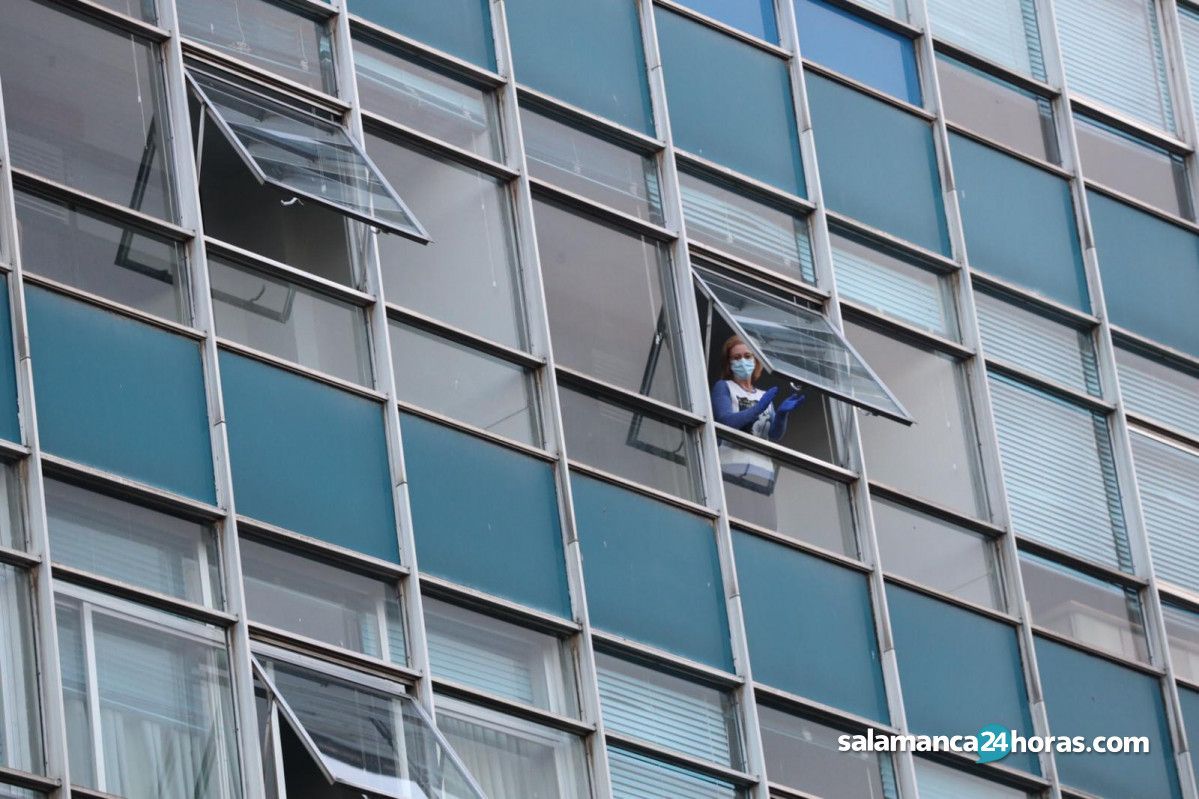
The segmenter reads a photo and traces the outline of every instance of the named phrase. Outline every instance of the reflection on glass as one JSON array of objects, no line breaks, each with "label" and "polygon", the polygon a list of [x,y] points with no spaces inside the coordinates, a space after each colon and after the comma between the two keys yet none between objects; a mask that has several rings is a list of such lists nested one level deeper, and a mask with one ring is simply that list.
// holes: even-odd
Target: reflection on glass
[{"label": "reflection on glass", "polygon": [[485,157],[499,160],[501,155],[497,106],[490,90],[467,83],[432,65],[414,57],[391,50],[369,38],[355,36],[353,51],[359,97],[363,108]]},{"label": "reflection on glass", "polygon": [[383,288],[387,300],[509,346],[524,347],[526,340],[512,216],[512,200],[506,183],[483,172],[424,151],[410,148],[368,132],[366,138],[368,150],[383,172],[404,186],[412,207],[426,225],[433,242],[424,246],[395,237],[379,238]]},{"label": "reflection on glass", "polygon": [[653,157],[632,151],[545,114],[521,107],[521,126],[531,175],[600,203],[656,224],[663,224],[660,189],[656,164]]},{"label": "reflection on glass", "polygon": [[995,546],[985,535],[968,530],[936,517],[878,497],[871,500],[882,566],[887,571],[962,599],[1001,610],[1005,607]]},{"label": "reflection on glass", "polygon": [[740,799],[740,793],[733,784],[674,765],[656,761],[644,755],[609,746],[608,751],[613,799],[677,799],[682,796],[691,799]]},{"label": "reflection on glass", "polygon": [[915,768],[921,799],[961,799],[966,796],[972,799],[1029,799],[1029,794],[1021,790],[985,780],[962,771],[916,757]]},{"label": "reflection on glass", "polygon": [[404,631],[397,586],[382,579],[367,576],[280,548],[242,537],[239,545],[244,578],[247,610],[251,620],[376,658],[403,665],[407,662]]},{"label": "reflection on glass", "polygon": [[839,730],[759,704],[758,714],[767,771],[770,781],[826,799],[897,799],[897,789],[893,765],[889,756],[872,753],[839,751],[836,738],[845,733]]},{"label": "reflection on glass", "polygon": [[[136,616],[68,596],[58,597],[57,614],[64,700],[68,722],[71,779],[84,787],[132,799],[160,799],[169,795],[197,799],[236,799],[241,795],[228,662],[220,629],[138,608]],[[103,766],[92,761],[93,740],[101,747]],[[158,622],[138,618],[151,613]],[[88,651],[94,651],[94,662],[89,662]]]},{"label": "reflection on glass", "polygon": [[1183,157],[1153,146],[1115,128],[1075,114],[1080,166],[1086,177],[1129,195],[1172,214],[1190,219],[1194,216],[1190,201],[1186,165]]},{"label": "reflection on glass", "polygon": [[954,59],[939,54],[937,58],[937,71],[945,113],[950,120],[974,132],[995,140],[1033,157],[1056,164],[1061,162],[1051,100],[1017,87]]},{"label": "reflection on glass", "polygon": [[23,550],[28,545],[23,521],[24,501],[20,478],[14,467],[8,466],[0,466],[0,546]]},{"label": "reflection on glass", "polygon": [[726,501],[730,515],[740,520],[774,530],[786,536],[853,557],[858,555],[848,491],[844,484],[804,471],[733,439],[721,439],[719,449]]},{"label": "reflection on glass", "polygon": [[1172,664],[1177,677],[1199,685],[1199,613],[1168,603],[1162,603],[1162,610],[1165,622]]},{"label": "reflection on glass", "polygon": [[1021,553],[1021,568],[1026,596],[1033,623],[1090,646],[1134,660],[1148,661],[1149,656],[1145,634],[1142,607],[1138,591],[1091,577],[1028,553]]},{"label": "reflection on glass", "polygon": [[174,220],[175,212],[166,132],[169,128],[157,48],[136,36],[99,25],[47,2],[7,3],[0,31],[0,62],[12,165],[150,215]]},{"label": "reflection on glass", "polygon": [[182,35],[316,90],[336,95],[332,40],[325,20],[299,12],[297,7],[268,0],[177,0],[179,23]]},{"label": "reflection on glass", "polygon": [[48,478],[45,482],[47,523],[54,562],[192,602],[218,608],[223,605],[216,538],[210,525],[185,519]]},{"label": "reflection on glass", "polygon": [[364,385],[371,384],[370,359],[366,337],[366,318],[362,308],[305,288],[295,283],[211,254],[208,260],[216,330],[218,335],[309,368]]},{"label": "reflection on glass", "polygon": [[560,715],[578,716],[579,712],[573,662],[568,644],[560,639],[430,598],[425,598],[423,603],[431,669],[436,677],[466,685]]},{"label": "reflection on glass", "polygon": [[737,717],[732,697],[727,693],[598,652],[596,658],[597,676],[604,722],[611,732],[639,739],[697,758],[738,769],[743,765]]},{"label": "reflection on glass", "polygon": [[568,451],[571,459],[694,501],[701,501],[697,481],[697,461],[692,436],[682,425],[652,417],[561,385],[559,389]]},{"label": "reflection on glass", "polygon": [[[443,338],[431,332],[393,322],[390,327],[397,394],[399,399],[469,423],[486,430],[536,446],[541,444],[535,389],[530,371],[523,367]],[[437,368],[429,370],[427,364],[437,363]]]},{"label": "reflection on glass", "polygon": [[154,24],[157,20],[157,13],[154,0],[95,0],[101,5],[122,14]]},{"label": "reflection on glass", "polygon": [[688,239],[808,283],[815,283],[814,263],[806,218],[793,211],[784,210],[753,198],[722,183],[680,170],[679,175],[681,194]]},{"label": "reflection on glass", "polygon": [[340,125],[321,117],[284,104],[212,76],[192,71],[189,76],[199,88],[208,111],[216,118],[218,126],[259,177],[285,191],[293,192],[394,232],[422,236],[423,231],[385,178],[370,164],[361,148]]},{"label": "reflection on glass", "polygon": [[934,333],[951,338],[959,337],[954,301],[947,281],[940,275],[882,247],[872,245],[852,234],[830,233],[834,268],[840,296]]},{"label": "reflection on glass", "polygon": [[582,740],[571,734],[444,697],[437,697],[437,723],[440,730],[474,776],[488,799],[584,799],[588,797],[587,756]]},{"label": "reflection on glass", "polygon": [[0,695],[0,766],[38,773],[43,772],[42,740],[32,613],[32,589],[26,570],[0,563],[0,639],[4,642],[0,649],[0,684],[5,689]]},{"label": "reflection on glass", "polygon": [[576,214],[544,201],[535,202],[539,254],[543,271],[547,308],[557,362],[599,379],[671,404],[683,404],[685,398],[676,358],[679,351],[673,307],[668,249],[664,244]]}]

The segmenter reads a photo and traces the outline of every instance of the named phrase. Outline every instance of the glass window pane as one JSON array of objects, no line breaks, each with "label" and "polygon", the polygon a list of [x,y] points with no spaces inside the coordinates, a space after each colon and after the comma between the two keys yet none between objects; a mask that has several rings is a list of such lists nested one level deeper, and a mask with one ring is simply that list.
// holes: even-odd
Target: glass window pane
[{"label": "glass window pane", "polygon": [[882,565],[886,571],[965,600],[1001,610],[1005,605],[999,565],[994,543],[985,535],[971,531],[934,516],[875,496],[872,506]]},{"label": "glass window pane", "polygon": [[1021,569],[1026,596],[1033,623],[1090,646],[1133,660],[1148,661],[1149,654],[1145,635],[1143,611],[1138,591],[1094,578],[1028,553],[1021,553]]},{"label": "glass window pane", "polygon": [[869,21],[848,10],[823,0],[794,0],[800,39],[803,56],[851,78],[917,106],[923,104],[914,46],[911,38]]},{"label": "glass window pane", "polygon": [[972,268],[989,273],[1080,310],[1091,310],[1069,183],[1058,176],[958,134],[950,135],[956,182],[962,210],[964,231]]},{"label": "glass window pane", "polygon": [[769,540],[734,530],[733,539],[748,643],[756,680],[792,693],[886,723],[889,715],[882,679],[879,652],[866,575]]},{"label": "glass window pane", "polygon": [[490,69],[495,69],[495,50],[491,24],[489,0],[440,0],[436,3],[398,3],[393,0],[348,0],[348,11],[376,24],[427,43],[441,50]]},{"label": "glass window pane", "polygon": [[507,184],[485,173],[423,151],[404,147],[386,138],[368,133],[366,139],[369,151],[383,172],[403,184],[414,209],[425,223],[433,242],[423,245],[392,236],[378,238],[385,298],[395,303],[510,346],[525,347],[523,309],[512,220],[511,199]]},{"label": "glass window pane", "polygon": [[365,314],[362,308],[305,288],[295,282],[210,254],[208,265],[217,335],[303,366],[366,386],[372,383]]},{"label": "glass window pane", "polygon": [[134,35],[118,32],[42,2],[24,2],[8,8],[0,34],[0,78],[3,84],[12,165],[154,216],[174,220],[175,212],[167,135],[168,123],[157,48]]},{"label": "glass window pane", "polygon": [[[799,138],[789,74],[784,60],[688,18],[658,7],[655,16],[674,142],[680,148],[795,195],[806,196],[805,178],[799,151]],[[713,124],[714,109],[736,109],[735,113],[721,115],[721,124]],[[755,142],[753,147],[745,147],[747,141]]]},{"label": "glass window pane", "polygon": [[528,369],[421,329],[392,322],[390,326],[393,365],[395,370],[397,395],[400,400],[458,419],[486,430],[536,446],[541,444],[540,423],[533,375]]},{"label": "glass window pane", "polygon": [[928,761],[921,758],[915,758],[915,766],[918,785],[922,799],[962,799],[967,796],[971,799],[1029,799],[1030,795],[1024,791],[976,777],[959,770]]},{"label": "glass window pane", "polygon": [[853,557],[858,555],[849,492],[845,484],[804,471],[732,439],[720,439],[719,450],[726,502],[730,515],[740,520],[774,530],[786,536]]},{"label": "glass window pane", "polygon": [[[133,799],[155,799],[166,796],[186,796],[201,799],[234,799],[241,794],[228,659],[219,629],[155,612],[153,621],[68,596],[59,596],[57,608],[59,642],[67,718],[79,745],[68,746],[72,781],[89,788]],[[95,736],[102,748],[103,768],[92,761],[89,735]],[[138,616],[153,612],[139,608]]]},{"label": "glass window pane", "polygon": [[732,697],[723,691],[701,685],[609,655],[596,653],[597,676],[604,722],[607,729],[614,733],[639,739],[686,755],[733,768],[743,768],[737,716]]},{"label": "glass window pane", "polygon": [[587,753],[582,741],[574,735],[445,697],[437,697],[437,725],[489,799],[585,799],[591,795],[588,789]]},{"label": "glass window pane", "polygon": [[[1183,5],[1177,5],[1179,26],[1183,48],[1183,55],[1188,75],[1199,76],[1199,10]],[[1189,82],[1193,107],[1199,114],[1199,80],[1192,78]]]},{"label": "glass window pane", "polygon": [[859,237],[833,232],[830,236],[838,290],[841,297],[862,304],[916,326],[950,338],[959,337],[954,300],[948,282],[938,273],[919,265],[895,251],[871,244]]},{"label": "glass window pane", "polygon": [[778,42],[778,28],[776,22],[773,0],[686,0],[685,5],[712,18],[774,44]]},{"label": "glass window pane", "polygon": [[178,20],[182,34],[235,58],[243,59],[259,67],[316,90],[337,94],[332,38],[325,19],[300,12],[297,7],[266,0],[177,0]]},{"label": "glass window pane", "polygon": [[327,562],[242,536],[239,545],[249,620],[400,665],[407,664],[404,629],[397,586],[385,580],[341,568]]},{"label": "glass window pane", "polygon": [[1182,157],[1143,142],[1112,127],[1075,114],[1080,165],[1087,179],[1096,181],[1177,216],[1192,218],[1186,164]]},{"label": "glass window pane", "polygon": [[645,133],[653,134],[654,126],[637,5],[619,0],[508,0],[506,8],[514,71],[520,82],[593,113]]},{"label": "glass window pane", "polygon": [[1102,396],[1093,340],[1090,332],[1068,326],[1017,302],[1009,302],[985,291],[975,291],[975,298],[980,330],[988,358],[995,358],[1018,366],[1044,378],[1096,396]]},{"label": "glass window pane", "polygon": [[549,462],[406,413],[401,420],[412,520],[421,570],[563,617],[570,617],[571,605],[568,590],[554,466]]},{"label": "glass window pane", "polygon": [[757,709],[769,781],[825,799],[897,799],[898,793],[892,762],[888,755],[860,752],[842,752],[836,740],[845,732],[759,704]]},{"label": "glass window pane", "polygon": [[423,606],[431,669],[436,678],[461,684],[560,715],[577,717],[580,713],[572,652],[569,643],[561,639],[425,596]]},{"label": "glass window pane", "polygon": [[[1172,664],[1177,678],[1199,685],[1199,615],[1191,610],[1168,603],[1161,605],[1165,622]],[[1192,725],[1199,719],[1189,719]]]},{"label": "glass window pane", "polygon": [[153,233],[117,222],[70,202],[16,189],[15,202],[20,238],[22,265],[25,270],[174,321],[190,324],[191,312],[184,288],[184,252],[180,243]]},{"label": "glass window pane", "polygon": [[991,373],[989,382],[1013,527],[1018,534],[1108,566],[1131,570],[1131,561],[1106,417],[1026,386],[1006,376]]},{"label": "glass window pane", "polygon": [[1106,300],[1111,322],[1135,333],[1192,355],[1199,356],[1199,326],[1193,323],[1194,310],[1199,304],[1199,235],[1091,190],[1087,194]]},{"label": "glass window pane", "polygon": [[1194,438],[1199,439],[1199,375],[1179,368],[1147,350],[1118,346],[1114,350],[1123,398],[1130,412],[1164,423]]},{"label": "glass window pane", "polygon": [[[44,768],[42,745],[41,719],[33,625],[32,588],[26,570],[0,563],[0,637],[5,643],[0,649],[0,673],[4,678],[4,693],[0,700],[0,729],[6,733],[0,735],[0,766],[41,774]],[[0,797],[6,789],[0,785]]]},{"label": "glass window pane", "polygon": [[211,525],[186,519],[48,478],[45,482],[46,514],[54,562],[192,602],[218,608],[223,606],[219,553]]},{"label": "glass window pane", "polygon": [[1065,71],[1072,91],[1090,97],[1138,120],[1168,131],[1175,130],[1174,108],[1172,104],[1155,0],[1060,0],[1054,6]]},{"label": "glass window pane", "polygon": [[[859,414],[862,441],[871,478],[907,493],[971,516],[986,517],[988,513],[969,394],[959,362],[953,356],[849,322],[844,326],[849,339],[918,422],[907,428],[885,419]],[[914,459],[911,453],[922,453],[922,458]]]},{"label": "glass window pane", "polygon": [[1034,0],[928,0],[928,11],[935,35],[979,56],[1034,78],[1045,80],[1045,67],[1041,48]]},{"label": "glass window pane", "polygon": [[690,799],[741,799],[742,795],[732,784],[709,776],[689,771],[677,766],[660,762],[640,754],[609,747],[608,758],[611,772],[612,792],[613,799],[675,799],[686,796]]},{"label": "glass window pane", "polygon": [[392,49],[363,35],[356,35],[353,45],[359,99],[364,109],[410,126],[422,132],[486,157],[498,160],[501,156],[498,111],[492,91],[459,79],[448,72],[418,58]]},{"label": "glass window pane", "polygon": [[792,378],[801,385],[811,385],[836,397],[910,424],[911,418],[908,413],[873,374],[848,342],[822,314],[805,307],[779,299],[715,273],[698,270],[698,281],[702,290],[715,300],[717,311],[752,350],[764,357],[766,368]]},{"label": "glass window pane", "polygon": [[9,277],[3,274],[0,278],[0,436],[14,442],[24,442],[18,413],[18,391],[11,311],[9,301]]},{"label": "glass window pane", "polygon": [[155,24],[158,20],[155,0],[97,0],[98,4],[105,7],[134,18]]},{"label": "glass window pane", "polygon": [[[1053,108],[1050,100],[1010,84],[957,60],[944,56],[937,56],[937,67],[942,103],[948,118],[974,132],[996,140],[1030,156],[1056,164],[1060,162]],[[937,0],[954,9],[960,6],[953,0]],[[1026,4],[1031,8],[1031,0],[1016,0]],[[959,7],[976,6],[981,3],[963,4]]]},{"label": "glass window pane", "polygon": [[1152,551],[1154,570],[1160,578],[1199,592],[1199,553],[1195,545],[1196,521],[1199,517],[1199,451],[1133,429],[1130,436],[1142,509]]},{"label": "glass window pane", "polygon": [[0,466],[0,547],[7,547],[15,549],[24,549],[28,546],[24,521],[24,494],[18,470],[13,466]]},{"label": "glass window pane", "polygon": [[540,200],[535,205],[539,250],[555,357],[560,365],[578,370],[615,385],[673,404],[684,404],[685,395],[677,359],[679,353],[668,248],[665,244],[577,214]]},{"label": "glass window pane", "polygon": [[593,626],[728,671],[733,669],[723,585],[712,520],[578,473],[571,480]]},{"label": "glass window pane", "polygon": [[568,450],[572,459],[639,483],[695,501],[703,501],[698,480],[698,459],[692,434],[681,425],[639,412],[560,385],[559,391]]},{"label": "glass window pane", "polygon": [[386,180],[366,158],[361,148],[339,124],[284,104],[207,74],[191,71],[189,76],[202,93],[204,103],[221,130],[259,177],[283,190],[297,193],[354,217],[394,232],[423,237],[419,222],[412,216]]},{"label": "glass window pane", "polygon": [[688,239],[807,283],[814,284],[816,279],[807,219],[799,214],[761,201],[725,183],[680,170],[679,179]]},{"label": "glass window pane", "polygon": [[660,188],[655,158],[626,148],[544,113],[521,106],[521,124],[529,169],[532,176],[616,209],[657,224],[663,223]]}]

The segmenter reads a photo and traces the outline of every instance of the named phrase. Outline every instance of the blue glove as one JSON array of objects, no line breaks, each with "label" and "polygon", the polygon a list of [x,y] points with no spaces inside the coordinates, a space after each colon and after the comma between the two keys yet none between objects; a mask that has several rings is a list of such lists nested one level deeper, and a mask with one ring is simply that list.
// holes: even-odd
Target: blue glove
[{"label": "blue glove", "polygon": [[804,402],[806,398],[806,394],[800,393],[793,393],[779,404],[778,411],[781,414],[787,414],[796,408]]},{"label": "blue glove", "polygon": [[773,400],[779,391],[778,387],[771,387],[765,391],[762,397],[756,403],[756,415],[761,413],[771,406]]}]

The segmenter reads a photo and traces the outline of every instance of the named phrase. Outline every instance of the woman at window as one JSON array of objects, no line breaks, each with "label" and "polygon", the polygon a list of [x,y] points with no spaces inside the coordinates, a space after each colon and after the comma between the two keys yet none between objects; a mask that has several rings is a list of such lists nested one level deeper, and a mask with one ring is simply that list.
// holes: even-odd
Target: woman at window
[{"label": "woman at window", "polygon": [[739,336],[731,336],[723,346],[722,378],[713,385],[711,398],[715,421],[753,435],[777,441],[785,434],[788,414],[804,401],[805,395],[793,392],[775,408],[773,401],[779,389],[774,387],[764,390],[755,385],[762,372],[762,366]]}]

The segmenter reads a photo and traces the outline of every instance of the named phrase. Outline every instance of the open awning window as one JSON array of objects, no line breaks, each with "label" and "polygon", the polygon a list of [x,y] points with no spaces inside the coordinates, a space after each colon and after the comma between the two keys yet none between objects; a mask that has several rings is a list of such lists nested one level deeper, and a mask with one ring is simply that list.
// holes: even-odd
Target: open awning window
[{"label": "open awning window", "polygon": [[830,395],[862,408],[905,424],[912,424],[913,419],[899,401],[866,364],[843,335],[836,330],[822,314],[808,308],[782,300],[707,270],[696,269],[696,283],[723,319],[754,353],[767,371],[785,376],[798,383],[814,387]]},{"label": "open awning window", "polygon": [[[254,660],[254,670],[260,697],[265,690],[267,704],[277,711],[278,730],[268,724],[267,737],[280,739],[284,770],[300,778],[312,773],[312,762],[329,785],[390,799],[485,799],[484,795],[424,710],[409,696],[377,689],[277,660]],[[306,755],[311,760],[296,763]]]},{"label": "open awning window", "polygon": [[330,120],[205,73],[193,70],[187,73],[192,86],[211,118],[260,183],[269,183],[286,192],[306,198],[378,227],[427,244],[427,232],[359,145],[342,126]]}]

